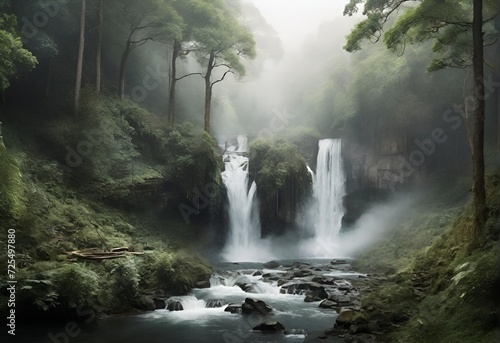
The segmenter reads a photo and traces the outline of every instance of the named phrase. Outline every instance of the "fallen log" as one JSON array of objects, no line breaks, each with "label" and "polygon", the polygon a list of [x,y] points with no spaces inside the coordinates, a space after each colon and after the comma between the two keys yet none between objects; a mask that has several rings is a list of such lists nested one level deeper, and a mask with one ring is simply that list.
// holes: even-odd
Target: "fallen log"
[{"label": "fallen log", "polygon": [[78,258],[94,260],[98,260],[113,259],[120,258],[132,255],[140,255],[138,256],[145,254],[142,252],[130,252],[128,247],[118,247],[120,248],[115,248],[110,251],[105,251],[101,249],[95,248],[85,249],[66,252],[64,253],[70,256]]}]

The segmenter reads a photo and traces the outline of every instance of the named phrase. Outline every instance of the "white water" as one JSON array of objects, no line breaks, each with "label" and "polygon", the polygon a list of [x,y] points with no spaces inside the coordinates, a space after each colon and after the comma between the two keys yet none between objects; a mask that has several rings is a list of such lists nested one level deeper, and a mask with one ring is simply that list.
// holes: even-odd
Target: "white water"
[{"label": "white water", "polygon": [[238,145],[228,147],[224,156],[225,169],[221,176],[226,187],[229,205],[228,211],[229,219],[229,235],[223,255],[226,260],[235,261],[260,261],[268,257],[267,250],[263,241],[260,240],[260,224],[258,210],[255,198],[257,187],[254,181],[248,187],[248,166],[249,162],[247,157],[242,155],[247,149],[247,140],[245,136],[238,136]]},{"label": "white water", "polygon": [[317,171],[315,176],[313,173],[313,201],[309,213],[309,221],[308,225],[313,234],[314,238],[303,242],[302,248],[312,256],[339,256],[339,234],[344,213],[343,204],[343,198],[345,195],[345,177],[341,152],[341,147],[342,143],[340,139],[325,139],[319,141],[319,150],[317,158]]}]

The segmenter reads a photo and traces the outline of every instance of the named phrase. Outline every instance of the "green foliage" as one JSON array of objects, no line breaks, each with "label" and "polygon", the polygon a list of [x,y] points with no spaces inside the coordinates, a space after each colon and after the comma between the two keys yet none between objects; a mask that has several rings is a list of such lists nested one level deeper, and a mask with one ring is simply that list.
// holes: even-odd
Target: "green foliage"
[{"label": "green foliage", "polygon": [[[359,5],[365,3],[363,14],[368,17],[355,26],[347,38],[347,43],[344,48],[351,52],[360,50],[362,42],[368,40],[378,40],[382,37],[387,47],[394,51],[404,51],[407,44],[423,42],[429,40],[434,41],[433,52],[437,53],[437,58],[433,60],[429,67],[429,71],[434,71],[447,67],[463,67],[470,64],[472,56],[472,16],[473,10],[471,1],[437,0],[422,1],[417,5],[413,5],[410,0],[396,1],[363,1],[353,0],[345,7],[344,15],[350,15],[356,13]],[[486,21],[483,28],[485,35],[485,45],[489,45],[497,39],[498,33],[491,24]],[[496,0],[484,1],[484,18],[493,18],[496,14]],[[400,8],[406,11],[393,22],[394,17]],[[389,29],[384,26],[389,22]]]},{"label": "green foliage", "polygon": [[310,189],[312,181],[309,173],[307,169],[307,164],[304,158],[300,154],[295,146],[283,140],[272,142],[261,140],[251,144],[249,151],[250,168],[249,170],[251,178],[255,180],[263,194],[270,196],[279,190],[283,189],[286,183],[292,183],[302,191],[306,192]]},{"label": "green foliage", "polygon": [[316,165],[317,152],[318,148],[318,142],[321,138],[319,132],[312,128],[308,127],[302,127],[302,128],[286,130],[283,135],[283,138],[287,141],[295,145],[298,151],[305,159],[310,166],[314,169]]},{"label": "green foliage", "polygon": [[168,179],[174,181],[180,188],[183,194],[189,199],[191,199],[201,192],[203,193],[205,188],[208,184],[214,184],[221,190],[222,181],[220,175],[222,168],[222,158],[215,141],[208,133],[195,129],[191,124],[185,124],[177,127],[176,129],[169,133],[163,148],[167,157],[166,168],[165,174]]},{"label": "green foliage", "polygon": [[178,295],[186,294],[190,289],[194,287],[196,282],[200,281],[207,280],[211,273],[211,268],[201,259],[197,256],[184,251],[179,251],[174,253],[161,253],[150,257],[152,260],[152,268],[153,282],[157,288],[167,291],[171,291]]},{"label": "green foliage", "polygon": [[26,308],[30,308],[34,304],[36,309],[47,311],[52,308],[56,308],[60,304],[58,300],[59,296],[55,291],[54,285],[52,281],[45,279],[40,280],[36,279],[27,279],[29,280],[24,280],[23,285],[19,291],[19,295],[21,302],[21,308],[24,301]]},{"label": "green foliage", "polygon": [[85,266],[86,265],[72,263],[64,265],[50,272],[48,272],[55,287],[55,291],[59,296],[59,301],[69,308],[76,308],[79,306],[93,306],[95,298],[99,292],[99,275]]},{"label": "green foliage", "polygon": [[232,13],[222,1],[210,1],[210,8],[207,12],[207,26],[203,26],[194,28],[192,33],[193,39],[204,47],[197,52],[199,63],[206,66],[207,56],[212,54],[215,58],[213,64],[208,66],[209,71],[218,66],[224,66],[236,75],[241,76],[245,76],[245,68],[241,60],[243,58],[254,59],[256,55],[255,42],[252,35],[249,30],[238,22],[234,13]]},{"label": "green foliage", "polygon": [[24,208],[24,193],[22,185],[22,178],[18,163],[9,153],[0,138],[0,217],[8,218],[9,217],[16,217],[20,215]]},{"label": "green foliage", "polygon": [[[398,342],[420,342],[424,343],[445,342],[492,342],[498,333],[500,274],[498,268],[498,235],[500,228],[492,222],[498,223],[499,203],[498,197],[499,187],[499,170],[489,172],[487,179],[489,218],[490,227],[484,230],[480,246],[471,252],[469,246],[472,236],[472,204],[459,204],[456,189],[451,189],[444,183],[444,189],[434,187],[435,196],[427,194],[428,204],[420,208],[415,208],[416,218],[410,225],[414,233],[405,230],[396,235],[389,236],[379,247],[365,254],[361,265],[365,265],[367,261],[391,261],[386,256],[391,253],[391,246],[396,246],[396,253],[392,259],[392,265],[399,269],[399,273],[390,277],[391,282],[384,282],[377,288],[362,299],[363,307],[373,306],[377,312],[382,311],[387,313],[408,313],[409,321],[389,334],[390,340]],[[423,245],[418,242],[431,231],[438,235],[432,242],[426,241]],[[377,319],[377,313],[366,312],[370,320]],[[402,256],[406,256],[403,264],[399,261]],[[442,217],[448,217],[437,220],[439,211]],[[421,247],[420,251],[416,252],[415,247]]]},{"label": "green foliage", "polygon": [[106,261],[103,262],[103,267],[105,275],[102,281],[103,288],[100,294],[99,299],[105,309],[110,312],[115,313],[119,313],[125,311],[129,311],[134,303],[134,299],[140,294],[141,289],[139,286],[140,281],[139,268],[139,262],[134,258],[124,258],[126,259],[121,259]]},{"label": "green foliage", "polygon": [[11,78],[12,79],[18,75],[18,66],[24,66],[29,70],[34,68],[37,63],[37,59],[28,50],[24,49],[19,35],[16,31],[17,19],[14,15],[8,15],[3,12],[0,16],[0,92],[2,92],[9,87]]}]

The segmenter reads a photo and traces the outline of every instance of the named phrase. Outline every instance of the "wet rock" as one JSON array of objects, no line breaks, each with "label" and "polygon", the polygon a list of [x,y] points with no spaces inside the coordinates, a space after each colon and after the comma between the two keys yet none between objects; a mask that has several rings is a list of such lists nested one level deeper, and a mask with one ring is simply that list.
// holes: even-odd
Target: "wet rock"
[{"label": "wet rock", "polygon": [[337,294],[333,294],[327,299],[340,304],[338,305],[343,306],[350,303],[351,302],[351,298],[350,297],[346,295]]},{"label": "wet rock", "polygon": [[306,292],[306,296],[304,300],[306,302],[311,302],[320,301],[329,297],[328,293],[322,288],[320,289],[314,290],[310,290]]},{"label": "wet rock", "polygon": [[312,281],[320,284],[329,285],[335,285],[335,281],[333,277],[317,276],[316,276],[312,278]]},{"label": "wet rock", "polygon": [[253,328],[253,330],[268,331],[278,331],[285,330],[285,327],[279,322],[274,320],[270,320],[262,323]]},{"label": "wet rock", "polygon": [[308,276],[313,275],[313,271],[305,269],[302,269],[295,272],[293,273],[294,277],[304,277]]},{"label": "wet rock", "polygon": [[308,267],[310,267],[310,263],[306,262],[295,262],[290,266],[294,269],[310,268]]},{"label": "wet rock", "polygon": [[242,313],[242,306],[239,304],[230,303],[224,310],[225,312],[236,313]]},{"label": "wet rock", "polygon": [[337,307],[337,303],[333,301],[327,300],[323,300],[319,305],[320,308],[324,308],[331,309]]},{"label": "wet rock", "polygon": [[256,312],[261,314],[262,315],[266,315],[272,312],[272,308],[264,302],[265,301],[250,298],[246,298],[244,303],[243,303],[241,307],[243,315],[244,314],[250,314]]},{"label": "wet rock", "polygon": [[264,278],[267,280],[272,281],[276,281],[280,280],[280,276],[275,274],[271,274],[267,273],[268,274],[264,274],[263,277]]},{"label": "wet rock", "polygon": [[339,285],[338,289],[342,291],[351,291],[353,288],[354,287],[350,284],[346,282],[347,283],[344,283],[340,285]]},{"label": "wet rock", "polygon": [[292,294],[299,294],[300,292],[298,293],[294,291],[300,290],[298,291],[305,291],[309,290],[313,291],[320,290],[324,290],[324,288],[321,284],[314,282],[310,281],[298,280],[293,280],[289,282],[288,282],[281,286],[281,290],[285,290],[285,292],[281,292],[281,293]]},{"label": "wet rock", "polygon": [[155,306],[156,309],[165,309],[166,307],[166,300],[162,298],[155,298],[157,297],[153,298],[153,299]]},{"label": "wet rock", "polygon": [[331,261],[330,264],[335,265],[348,264],[348,261],[343,259],[335,259]]},{"label": "wet rock", "polygon": [[260,276],[264,274],[259,270],[257,272],[256,270],[253,274],[253,276]]},{"label": "wet rock", "polygon": [[263,266],[264,268],[273,269],[280,267],[280,263],[279,263],[275,261],[270,261],[263,264]]},{"label": "wet rock", "polygon": [[278,281],[277,285],[280,286],[281,286],[287,283],[288,281],[289,283],[289,279],[282,278],[281,277]]},{"label": "wet rock", "polygon": [[154,300],[149,296],[144,295],[139,297],[138,297],[135,302],[135,307],[140,310],[143,311],[153,311],[157,308],[156,307]]},{"label": "wet rock", "polygon": [[228,303],[224,300],[220,299],[212,299],[207,301],[205,307],[208,308],[218,308],[223,307],[223,306]]},{"label": "wet rock", "polygon": [[173,301],[168,303],[167,308],[170,311],[180,311],[184,310],[182,305],[181,302],[177,301]]}]

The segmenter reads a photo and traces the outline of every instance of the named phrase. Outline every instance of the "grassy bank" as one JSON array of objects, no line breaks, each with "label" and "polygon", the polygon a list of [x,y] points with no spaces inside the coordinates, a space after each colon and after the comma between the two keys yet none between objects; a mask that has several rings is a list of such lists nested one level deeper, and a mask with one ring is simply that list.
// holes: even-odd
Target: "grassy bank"
[{"label": "grassy bank", "polygon": [[[12,116],[3,128],[4,138],[0,148],[0,201],[1,253],[7,256],[7,233],[15,231],[16,279],[18,283],[16,308],[19,319],[76,317],[81,306],[93,307],[103,313],[121,313],[144,308],[144,295],[164,297],[176,294],[184,294],[199,282],[208,280],[212,268],[194,252],[197,243],[187,243],[186,237],[201,236],[200,228],[210,221],[221,202],[220,158],[215,142],[204,133],[186,125],[172,131],[156,116],[132,104],[105,97],[97,97],[87,90],[81,111],[77,117],[53,114],[49,117],[40,118],[40,111],[16,108],[18,116]],[[116,259],[99,261],[70,258],[65,252],[93,248],[107,251],[118,246],[138,254]],[[194,189],[202,189],[210,181],[218,191],[206,206],[186,221],[177,207],[182,203],[191,205],[196,196]],[[7,310],[6,292],[1,296],[2,314]],[[7,271],[7,260],[2,258],[0,268]]]},{"label": "grassy bank", "polygon": [[498,246],[500,227],[500,169],[489,171],[487,180],[489,219],[482,232],[480,246],[472,250],[470,246],[472,227],[472,209],[466,182],[457,182],[455,187],[438,182],[431,187],[411,214],[402,220],[396,229],[381,243],[358,258],[357,267],[366,272],[383,272],[386,276],[374,283],[372,291],[364,295],[360,319],[376,324],[385,321],[392,322],[387,328],[376,328],[383,334],[378,337],[380,342],[423,343],[455,342],[486,343],[498,341],[499,334],[500,282]]}]

